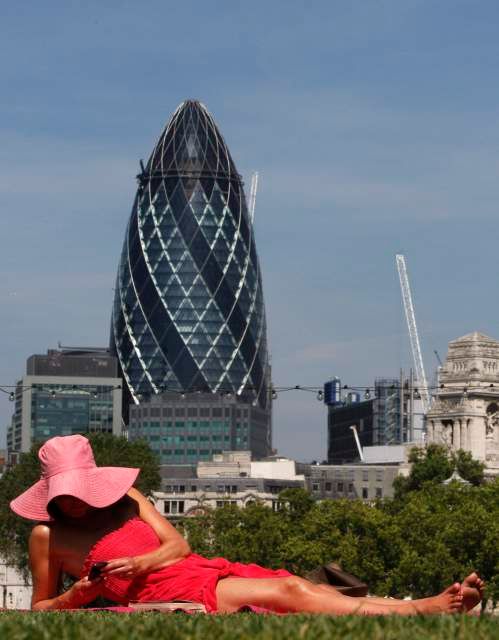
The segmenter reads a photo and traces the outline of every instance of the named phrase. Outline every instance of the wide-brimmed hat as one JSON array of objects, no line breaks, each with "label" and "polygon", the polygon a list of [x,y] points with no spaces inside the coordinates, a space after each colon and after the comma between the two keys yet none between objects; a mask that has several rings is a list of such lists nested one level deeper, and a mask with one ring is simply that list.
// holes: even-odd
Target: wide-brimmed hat
[{"label": "wide-brimmed hat", "polygon": [[132,486],[140,470],[136,468],[114,467],[97,467],[89,441],[83,435],[70,435],[72,436],[55,437],[47,441],[40,449],[38,455],[41,462],[42,474],[40,480],[19,496],[10,502],[10,507],[15,513],[27,519],[40,521],[53,520],[47,510],[47,506],[52,499],[62,495],[67,495],[78,498],[93,507],[100,508],[107,507],[122,498]]}]

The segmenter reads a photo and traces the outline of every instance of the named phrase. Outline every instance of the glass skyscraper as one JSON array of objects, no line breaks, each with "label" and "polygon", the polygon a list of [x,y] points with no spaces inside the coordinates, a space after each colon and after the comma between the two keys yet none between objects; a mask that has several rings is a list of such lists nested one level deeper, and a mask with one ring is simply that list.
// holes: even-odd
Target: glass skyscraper
[{"label": "glass skyscraper", "polygon": [[206,393],[231,394],[240,402],[257,408],[267,416],[267,454],[270,449],[269,370],[262,282],[253,232],[242,182],[226,144],[209,112],[200,102],[188,100],[179,106],[165,127],[146,165],[138,177],[138,187],[126,233],[118,271],[111,326],[111,352],[117,355],[131,402],[138,404],[162,393]]}]

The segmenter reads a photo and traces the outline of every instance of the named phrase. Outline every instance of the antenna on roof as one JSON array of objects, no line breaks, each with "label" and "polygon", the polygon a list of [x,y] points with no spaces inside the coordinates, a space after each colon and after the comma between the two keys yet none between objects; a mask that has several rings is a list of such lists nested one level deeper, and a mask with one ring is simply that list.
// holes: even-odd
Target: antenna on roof
[{"label": "antenna on roof", "polygon": [[251,223],[253,224],[254,220],[256,204],[256,197],[258,185],[258,180],[259,176],[258,172],[254,172],[252,176],[251,181],[249,200],[249,211]]}]

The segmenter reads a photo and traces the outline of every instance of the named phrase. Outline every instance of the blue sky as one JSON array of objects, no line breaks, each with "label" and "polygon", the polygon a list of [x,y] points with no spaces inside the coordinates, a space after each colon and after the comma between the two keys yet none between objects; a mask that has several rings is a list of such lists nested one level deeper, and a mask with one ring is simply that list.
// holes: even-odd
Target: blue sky
[{"label": "blue sky", "polygon": [[[496,2],[403,0],[203,2],[142,1],[46,2],[2,3],[0,26],[0,70],[3,88],[0,109],[0,209],[2,217],[0,303],[0,384],[14,384],[24,371],[26,357],[58,345],[107,345],[115,272],[134,193],[139,158],[147,158],[166,120],[184,98],[200,98],[213,114],[247,183],[255,168],[261,175],[256,212],[256,235],[264,282],[275,385],[319,385],[335,374],[347,385],[364,386],[412,365],[395,265],[395,252],[406,253],[428,377],[435,367],[434,348],[444,357],[448,341],[476,329],[499,339],[498,315],[499,91],[499,6]],[[326,456],[326,409],[309,394],[289,391],[275,401],[274,441],[280,452],[304,460]],[[0,445],[13,407],[3,395],[0,399]]]}]

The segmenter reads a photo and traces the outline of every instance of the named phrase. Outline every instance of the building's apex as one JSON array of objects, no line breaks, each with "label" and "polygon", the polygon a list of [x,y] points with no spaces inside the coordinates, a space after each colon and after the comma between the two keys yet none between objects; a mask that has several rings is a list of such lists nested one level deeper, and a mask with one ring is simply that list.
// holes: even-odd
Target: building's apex
[{"label": "building's apex", "polygon": [[471,343],[486,342],[498,345],[499,341],[484,334],[480,332],[475,331],[455,339],[449,342],[449,345],[453,345],[465,343],[467,344]]},{"label": "building's apex", "polygon": [[177,108],[163,130],[144,171],[139,177],[144,185],[152,179],[176,178],[180,177],[191,178],[207,178],[240,179],[226,144],[212,116],[204,104],[198,100],[189,99],[182,102]]}]

